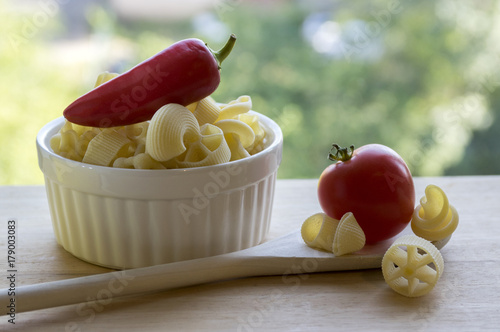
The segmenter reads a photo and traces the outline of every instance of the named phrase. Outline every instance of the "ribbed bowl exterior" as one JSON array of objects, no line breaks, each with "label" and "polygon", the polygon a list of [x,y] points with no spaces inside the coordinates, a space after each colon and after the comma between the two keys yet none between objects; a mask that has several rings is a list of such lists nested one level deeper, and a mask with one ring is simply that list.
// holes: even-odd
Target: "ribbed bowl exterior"
[{"label": "ribbed bowl exterior", "polygon": [[37,141],[40,166],[45,176],[46,189],[55,236],[61,246],[76,257],[94,264],[119,269],[142,267],[216,255],[243,249],[259,244],[267,235],[270,225],[277,170],[281,160],[282,136],[278,126],[267,118],[263,119],[270,131],[272,140],[266,149],[245,161],[190,170],[129,170],[95,166],[69,161],[52,153],[48,143],[51,137],[62,125],[61,119],[54,123],[50,123],[38,134]]},{"label": "ribbed bowl exterior", "polygon": [[[187,222],[179,213],[178,200],[160,200],[148,201],[98,196],[67,188],[47,178],[46,187],[56,239],[66,250],[81,259],[95,264],[113,268],[131,268],[148,266],[221,254],[247,248],[259,244],[269,231],[276,172],[258,182],[241,189],[218,195],[212,198],[209,206]],[[216,205],[223,208],[210,208]]]}]

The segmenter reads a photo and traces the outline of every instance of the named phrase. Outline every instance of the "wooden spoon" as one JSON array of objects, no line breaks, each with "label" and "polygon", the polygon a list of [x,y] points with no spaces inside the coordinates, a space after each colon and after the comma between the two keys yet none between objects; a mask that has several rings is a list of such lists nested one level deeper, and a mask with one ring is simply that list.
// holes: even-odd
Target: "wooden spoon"
[{"label": "wooden spoon", "polygon": [[[86,302],[90,299],[100,299],[108,301],[112,298],[141,294],[243,277],[281,275],[285,278],[287,275],[320,272],[380,268],[383,255],[395,239],[388,240],[373,246],[365,246],[362,250],[352,254],[337,257],[330,253],[312,249],[305,245],[299,231],[290,234],[248,249],[221,255],[142,268],[132,269],[37,284],[16,287],[16,313]],[[8,305],[10,300],[7,288],[0,291],[0,306]],[[440,250],[449,239],[445,239],[435,244]]]}]

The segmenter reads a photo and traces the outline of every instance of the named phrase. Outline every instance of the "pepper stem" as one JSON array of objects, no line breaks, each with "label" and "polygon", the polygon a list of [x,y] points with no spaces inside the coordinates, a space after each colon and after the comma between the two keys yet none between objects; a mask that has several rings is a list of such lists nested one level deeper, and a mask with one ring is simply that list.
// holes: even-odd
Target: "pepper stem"
[{"label": "pepper stem", "polygon": [[230,53],[232,50],[236,41],[236,36],[233,34],[231,34],[228,40],[224,46],[218,51],[213,51],[213,50],[209,48],[207,44],[205,44],[209,49],[215,57],[218,64],[219,69],[221,68],[221,64]]},{"label": "pepper stem", "polygon": [[348,148],[343,148],[341,147],[337,144],[332,144],[332,147],[328,156],[329,159],[336,162],[338,161],[342,161],[344,162],[350,160],[352,157],[354,149],[354,145],[352,145]]}]

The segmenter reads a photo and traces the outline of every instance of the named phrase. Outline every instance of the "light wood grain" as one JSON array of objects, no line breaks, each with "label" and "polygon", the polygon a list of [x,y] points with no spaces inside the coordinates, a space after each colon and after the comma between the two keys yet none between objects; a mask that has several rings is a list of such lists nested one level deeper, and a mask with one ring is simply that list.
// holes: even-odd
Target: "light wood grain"
[{"label": "light wood grain", "polygon": [[[39,331],[133,331],[137,330],[156,331],[172,330],[195,331],[264,331],[268,330],[307,331],[326,331],[335,328],[345,331],[367,330],[372,331],[435,331],[441,329],[462,331],[497,330],[500,325],[500,176],[483,177],[415,178],[417,197],[421,196],[426,185],[432,183],[441,186],[460,213],[460,225],[449,244],[442,251],[445,261],[445,272],[433,292],[421,298],[413,299],[402,297],[388,288],[379,269],[343,272],[246,278],[196,286],[132,298],[116,299],[109,303],[98,303],[93,307],[75,305],[17,314],[15,327],[8,323],[6,316],[0,317],[0,330]],[[16,285],[27,285],[112,271],[77,260],[56,244],[52,231],[44,187],[0,187],[0,288],[7,288],[6,240],[8,219],[16,218],[18,239],[16,255],[17,267]],[[298,229],[305,218],[320,210],[316,197],[316,180],[278,180],[271,230],[267,240],[272,239]]]}]

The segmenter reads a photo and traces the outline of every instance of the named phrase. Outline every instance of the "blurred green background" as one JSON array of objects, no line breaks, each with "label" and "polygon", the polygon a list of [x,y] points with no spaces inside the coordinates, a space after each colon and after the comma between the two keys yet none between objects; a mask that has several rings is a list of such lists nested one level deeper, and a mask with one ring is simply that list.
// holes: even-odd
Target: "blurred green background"
[{"label": "blurred green background", "polygon": [[500,170],[500,146],[497,142],[500,129],[500,6],[498,1],[305,1],[184,0],[180,1],[143,0],[137,3],[123,0],[97,1],[37,0],[12,1],[0,0],[0,25],[2,29],[0,49],[1,112],[0,117],[0,184],[43,184],[43,177],[37,166],[35,135],[45,123],[62,115],[62,110],[73,100],[91,88],[98,74],[104,70],[122,72],[178,40],[193,37],[203,39],[214,49],[220,48],[231,32],[238,36],[237,46],[223,65],[221,84],[213,97],[223,103],[246,93],[252,97],[255,111],[268,115],[280,124],[284,134],[284,152],[279,178],[317,178],[329,163],[326,157],[332,143],[362,145],[375,142],[388,145],[403,156],[415,176],[498,174]]}]

